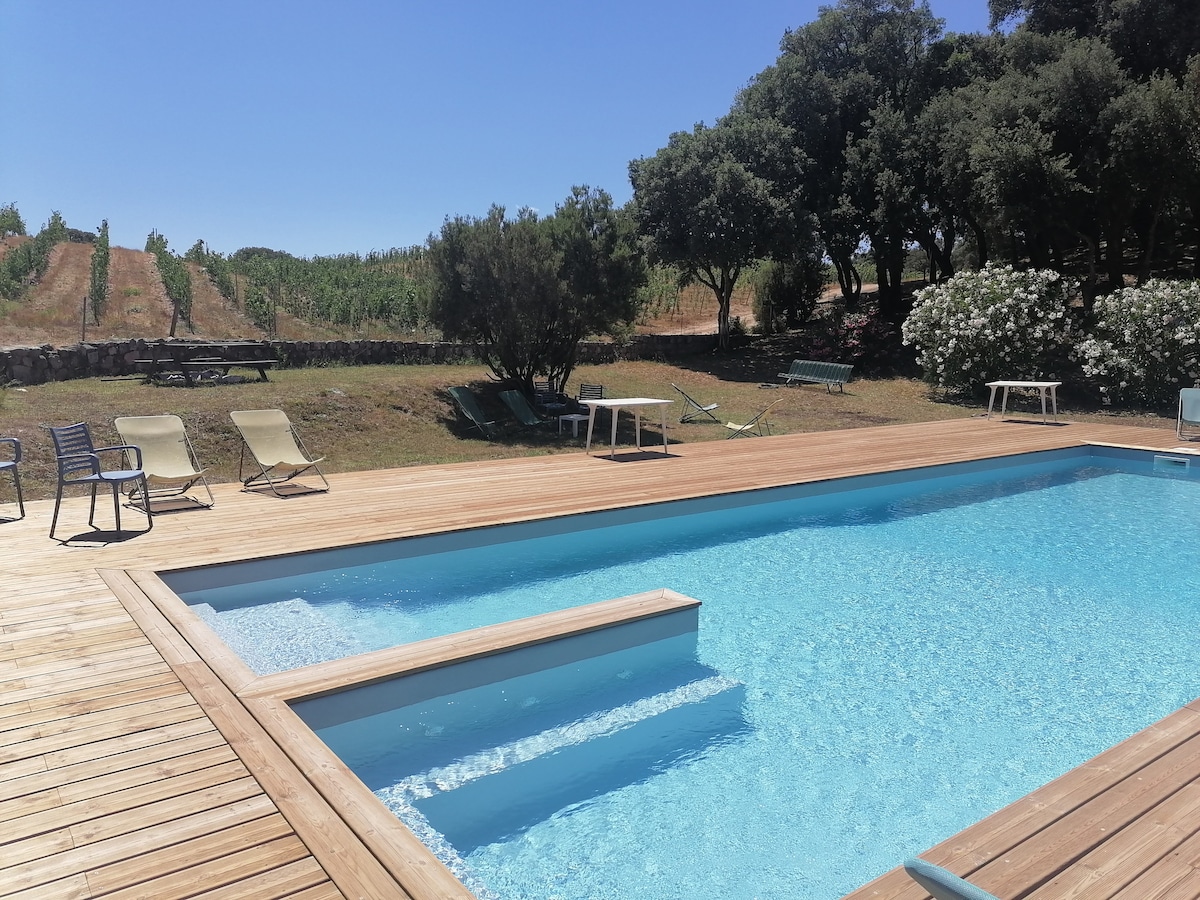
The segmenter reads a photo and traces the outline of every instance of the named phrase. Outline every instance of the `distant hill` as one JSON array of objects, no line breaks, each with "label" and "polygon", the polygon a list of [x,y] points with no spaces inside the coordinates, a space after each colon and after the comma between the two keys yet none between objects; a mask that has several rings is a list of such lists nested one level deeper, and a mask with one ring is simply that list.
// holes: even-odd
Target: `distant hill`
[{"label": "distant hill", "polygon": [[[0,302],[0,346],[72,345],[84,338],[89,341],[134,338],[164,338],[169,335],[172,311],[151,253],[112,246],[109,271],[110,293],[99,322],[94,321],[89,307],[84,326],[84,300],[89,288],[92,243],[60,243],[54,247],[45,275],[20,302]],[[192,321],[178,323],[176,337],[216,339],[263,339],[268,335],[221,295],[205,275],[192,262],[187,264],[192,272],[193,294]],[[328,339],[346,336],[330,329],[303,323],[281,312],[278,325],[279,337],[287,340]],[[28,238],[20,235],[0,241],[0,255]]]},{"label": "distant hill", "polygon": [[[109,271],[110,293],[99,322],[94,321],[89,307],[84,325],[84,298],[89,290],[92,243],[58,243],[53,250],[46,273],[20,302],[0,301],[0,347],[52,345],[65,347],[79,342],[134,338],[159,339],[169,336],[172,311],[151,253],[112,246]],[[175,337],[205,339],[264,339],[269,336],[234,304],[225,299],[199,267],[188,261],[193,287],[192,323],[178,323]],[[636,326],[637,333],[689,334],[716,333],[716,305],[711,291],[695,284],[684,290],[673,308],[659,310]],[[391,335],[305,322],[281,311],[277,315],[277,337],[286,340],[329,340]],[[748,328],[754,323],[749,286],[742,283],[735,293],[732,311]],[[0,256],[29,237],[9,237],[0,241]]]}]

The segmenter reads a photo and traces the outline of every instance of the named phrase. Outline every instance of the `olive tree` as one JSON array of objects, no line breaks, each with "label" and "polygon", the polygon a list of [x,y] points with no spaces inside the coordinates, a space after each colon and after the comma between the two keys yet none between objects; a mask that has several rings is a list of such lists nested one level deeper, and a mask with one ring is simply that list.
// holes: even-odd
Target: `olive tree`
[{"label": "olive tree", "polygon": [[610,195],[603,191],[578,186],[552,216],[542,217],[528,208],[509,219],[503,207],[495,206],[482,218],[457,216],[444,222],[440,235],[430,238],[428,257],[432,274],[431,319],[449,339],[472,342],[483,361],[499,380],[531,391],[535,377],[547,377],[556,389],[566,383],[576,363],[578,343],[589,335],[609,333],[636,317],[636,294],[644,279],[644,266],[634,247],[631,227],[613,207]]},{"label": "olive tree", "polygon": [[801,220],[790,185],[796,183],[802,158],[783,126],[771,120],[733,116],[712,127],[697,125],[693,131],[672,134],[667,146],[651,157],[630,162],[634,210],[641,233],[655,262],[676,266],[684,283],[699,282],[713,291],[718,303],[718,340],[722,349],[728,346],[731,297],[744,268],[785,248]]}]

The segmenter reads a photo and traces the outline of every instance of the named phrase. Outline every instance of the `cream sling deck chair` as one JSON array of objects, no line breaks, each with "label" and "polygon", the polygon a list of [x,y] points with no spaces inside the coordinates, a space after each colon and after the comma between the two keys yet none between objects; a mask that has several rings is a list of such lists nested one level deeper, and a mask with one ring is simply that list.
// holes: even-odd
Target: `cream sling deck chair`
[{"label": "cream sling deck chair", "polygon": [[[325,457],[311,458],[304,447],[290,420],[281,409],[231,411],[230,416],[244,439],[239,464],[239,479],[247,490],[265,486],[278,496],[285,497],[276,486],[311,470],[322,480],[324,488],[307,488],[312,492],[329,491],[329,485],[318,465]],[[260,469],[258,474],[244,475],[247,450]]]},{"label": "cream sling deck chair", "polygon": [[764,418],[769,411],[783,399],[781,398],[774,401],[751,419],[746,424],[738,424],[731,422],[724,423],[726,427],[732,432],[728,435],[728,439],[739,437],[765,436],[770,435],[770,423]]},{"label": "cream sling deck chair", "polygon": [[[166,509],[187,508],[211,508],[215,501],[180,417],[175,415],[117,417],[114,424],[124,443],[138,446],[142,453],[142,468],[146,475],[151,506],[155,500],[184,501],[182,506],[168,505]],[[197,484],[202,486],[207,495],[207,501],[187,494]],[[131,505],[137,505],[137,489],[131,489],[129,498]]]}]

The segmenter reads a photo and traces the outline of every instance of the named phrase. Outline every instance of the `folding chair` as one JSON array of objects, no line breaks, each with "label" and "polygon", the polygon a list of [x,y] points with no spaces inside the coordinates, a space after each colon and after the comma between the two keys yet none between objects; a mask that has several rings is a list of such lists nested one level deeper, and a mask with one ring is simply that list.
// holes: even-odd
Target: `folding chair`
[{"label": "folding chair", "polygon": [[523,394],[515,390],[500,391],[500,397],[521,424],[527,426],[538,426],[547,424],[551,420],[540,416],[533,408]]},{"label": "folding chair", "polygon": [[489,420],[483,412],[473,392],[465,386],[447,388],[447,391],[455,403],[457,409],[469,421],[489,440],[495,440],[499,434],[498,423],[493,420]]},{"label": "folding chair", "polygon": [[[196,507],[211,508],[215,501],[180,417],[175,415],[121,417],[115,419],[114,424],[123,441],[127,444],[137,445],[141,450],[144,470],[150,487],[151,500],[162,499],[187,501],[180,508]],[[207,494],[207,501],[188,495],[188,491],[199,483]],[[129,499],[133,503],[133,491]]]},{"label": "folding chair", "polygon": [[680,418],[680,423],[688,423],[704,416],[713,421],[719,423],[718,419],[712,414],[713,410],[719,408],[719,404],[715,403],[705,405],[701,405],[675,384],[670,385],[682,396],[684,404],[684,410]]},{"label": "folding chair", "polygon": [[22,449],[20,440],[16,438],[0,437],[0,445],[7,444],[12,447],[11,458],[0,460],[0,472],[10,472],[12,476],[19,513],[18,517],[12,521],[23,519],[25,515],[22,492],[18,469],[22,456]]},{"label": "folding chair", "polygon": [[[58,481],[50,534],[53,539],[64,488],[75,485],[87,485],[91,492],[91,503],[88,524],[94,527],[94,519],[97,487],[102,484],[109,486],[113,493],[116,531],[121,532],[120,513],[120,492],[127,483],[136,482],[140,487],[148,523],[147,532],[153,527],[153,519],[149,511],[149,488],[142,467],[140,448],[131,444],[98,448],[94,446],[88,426],[84,423],[77,423],[69,426],[49,428],[56,453],[58,470]],[[135,468],[106,470],[101,467],[100,453],[121,452],[121,463],[127,463],[131,457]]]},{"label": "folding chair", "polygon": [[[281,409],[233,411],[229,414],[244,440],[239,463],[239,480],[244,484],[243,491],[267,485],[276,496],[285,497],[276,486],[311,470],[321,479],[324,488],[307,488],[311,492],[329,491],[329,485],[318,465],[325,457],[311,458],[287,416]],[[246,476],[244,470],[247,451],[258,466],[259,473]]]},{"label": "folding chair", "polygon": [[782,400],[781,398],[774,401],[746,423],[741,425],[730,422],[725,423],[725,427],[731,430],[728,439],[739,437],[760,436],[766,436],[770,434],[770,423],[764,418],[769,410]]},{"label": "folding chair", "polygon": [[1182,440],[1191,440],[1200,433],[1200,388],[1185,388],[1180,390],[1177,420],[1177,436]]}]

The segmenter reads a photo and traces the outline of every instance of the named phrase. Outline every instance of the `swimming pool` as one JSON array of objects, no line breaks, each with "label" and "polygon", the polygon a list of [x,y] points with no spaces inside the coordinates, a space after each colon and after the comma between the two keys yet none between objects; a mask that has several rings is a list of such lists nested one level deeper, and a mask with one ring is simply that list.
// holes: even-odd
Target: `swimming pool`
[{"label": "swimming pool", "polygon": [[[675,648],[647,671],[697,671],[679,684],[654,677],[577,714],[580,724],[604,715],[634,715],[638,703],[693,690],[677,707],[685,719],[639,739],[652,757],[596,776],[586,796],[512,825],[490,811],[477,817],[497,824],[464,835],[453,811],[421,813],[433,828],[444,814],[477,881],[501,897],[692,896],[836,897],[1200,695],[1200,660],[1186,638],[1196,626],[1197,482],[1172,467],[1160,472],[1126,453],[1038,454],[1037,464],[922,472],[920,490],[887,475],[869,489],[834,495],[827,486],[750,508],[719,500],[717,528],[706,527],[693,507],[677,507],[668,524],[633,514],[575,533],[582,550],[551,534],[541,552],[522,543],[517,565],[496,534],[454,537],[484,553],[481,564],[459,563],[435,607],[461,604],[465,573],[482,568],[486,593],[477,611],[453,615],[476,624],[489,608],[514,616],[540,611],[547,591],[575,602],[666,585],[704,600],[693,661]],[[397,786],[425,773],[374,767],[366,779],[384,800],[396,803]],[[652,546],[657,551],[649,585],[634,559]],[[610,540],[618,530],[634,537],[636,551],[619,551]],[[489,738],[474,733],[462,757],[469,760]],[[564,577],[558,590],[546,587],[549,571]],[[544,685],[518,688],[535,701]],[[578,561],[605,561],[599,575]],[[425,570],[421,590],[439,581]],[[413,634],[430,627],[409,620]],[[520,740],[507,734],[497,748]]]}]

